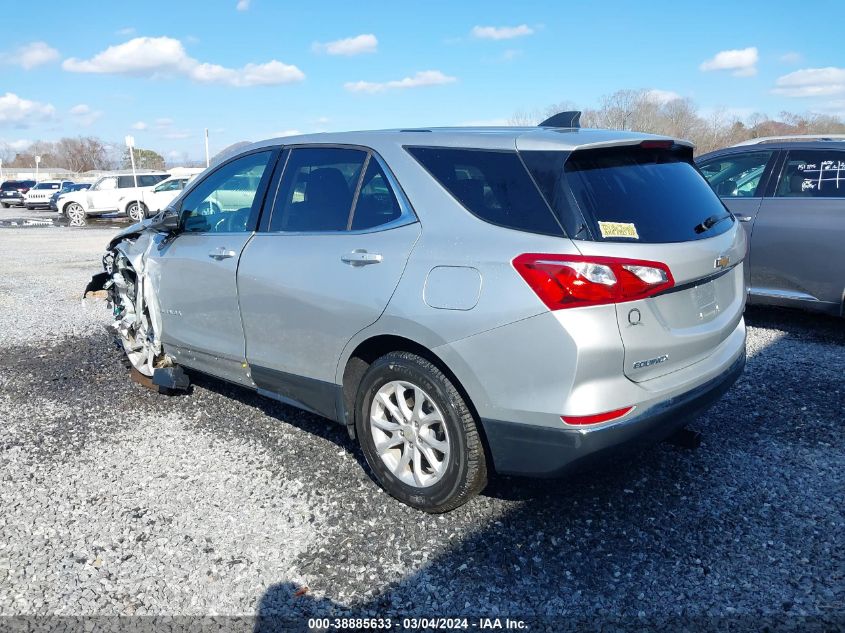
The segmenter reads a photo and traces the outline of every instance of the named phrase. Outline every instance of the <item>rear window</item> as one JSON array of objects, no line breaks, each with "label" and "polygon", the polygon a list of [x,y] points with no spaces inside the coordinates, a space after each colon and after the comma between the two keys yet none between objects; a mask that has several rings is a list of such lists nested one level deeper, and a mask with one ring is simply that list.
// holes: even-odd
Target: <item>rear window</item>
[{"label": "rear window", "polygon": [[407,151],[454,197],[471,213],[483,220],[499,226],[528,232],[559,236],[564,235],[563,230],[534,184],[516,152],[455,148],[408,147]]},{"label": "rear window", "polygon": [[[728,231],[734,221],[706,181],[686,157],[671,150],[634,147],[573,151],[565,161],[562,172],[557,172],[566,183],[555,182],[550,184],[548,174],[539,174],[537,165],[560,164],[561,154],[557,152],[523,152],[526,162],[551,206],[561,215],[572,214],[567,205],[573,204],[579,209],[594,238],[601,241],[649,243],[669,243],[709,238]],[[718,221],[705,231],[700,225],[709,218]]]}]

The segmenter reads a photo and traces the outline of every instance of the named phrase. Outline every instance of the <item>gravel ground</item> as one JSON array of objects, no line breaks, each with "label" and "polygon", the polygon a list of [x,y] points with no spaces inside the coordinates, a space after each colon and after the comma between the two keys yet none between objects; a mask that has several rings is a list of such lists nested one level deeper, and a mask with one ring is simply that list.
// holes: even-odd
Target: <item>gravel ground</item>
[{"label": "gravel ground", "polygon": [[78,299],[91,273],[99,272],[99,256],[113,228],[0,229],[0,604],[0,615],[237,614],[300,618],[316,614],[403,616],[507,615],[532,618],[532,629],[615,622],[619,628],[754,628],[845,628],[845,328],[842,321],[778,310],[749,310],[749,364],[744,376],[716,407],[693,426],[705,432],[703,446],[693,453],[663,444],[634,459],[556,482],[497,478],[480,497],[446,516],[423,515],[392,500],[371,481],[356,446],[337,425],[212,379],[196,376],[190,395],[158,396],[130,381],[112,342],[104,302]]}]

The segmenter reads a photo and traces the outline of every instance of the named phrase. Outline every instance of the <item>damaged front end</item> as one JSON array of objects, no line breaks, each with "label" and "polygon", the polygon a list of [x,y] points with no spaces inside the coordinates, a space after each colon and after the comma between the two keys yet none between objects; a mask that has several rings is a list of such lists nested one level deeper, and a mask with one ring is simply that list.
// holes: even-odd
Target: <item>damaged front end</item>
[{"label": "damaged front end", "polygon": [[158,267],[154,258],[149,257],[150,252],[164,239],[163,235],[154,231],[143,231],[118,237],[112,241],[103,257],[104,272],[94,275],[85,290],[85,297],[105,296],[114,318],[113,327],[132,367],[143,376],[152,378],[156,369],[168,367],[173,364],[163,350],[161,339],[161,321],[157,295]]}]

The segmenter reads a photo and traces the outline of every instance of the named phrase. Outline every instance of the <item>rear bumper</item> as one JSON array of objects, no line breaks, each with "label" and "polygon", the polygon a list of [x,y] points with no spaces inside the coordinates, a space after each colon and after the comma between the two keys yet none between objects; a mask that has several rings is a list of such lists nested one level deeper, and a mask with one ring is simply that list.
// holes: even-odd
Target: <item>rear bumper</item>
[{"label": "rear bumper", "polygon": [[493,459],[495,469],[498,473],[539,477],[554,477],[623,449],[636,449],[662,440],[688,424],[715,402],[732,386],[744,370],[746,357],[744,352],[720,375],[690,390],[653,405],[640,413],[617,423],[586,429],[554,428],[488,419],[481,419]]}]

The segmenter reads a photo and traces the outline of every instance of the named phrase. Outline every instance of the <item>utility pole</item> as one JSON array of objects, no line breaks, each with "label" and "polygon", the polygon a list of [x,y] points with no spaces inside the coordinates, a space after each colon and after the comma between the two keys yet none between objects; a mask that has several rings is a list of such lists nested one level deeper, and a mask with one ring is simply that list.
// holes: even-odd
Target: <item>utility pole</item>
[{"label": "utility pole", "polygon": [[210,165],[209,150],[209,132],[208,128],[205,128],[205,146],[206,166],[207,169]]},{"label": "utility pole", "polygon": [[136,170],[135,163],[134,151],[135,140],[133,136],[127,135],[125,138],[125,142],[129,152],[133,176],[134,185],[136,188],[138,187]]},{"label": "utility pole", "polygon": [[34,157],[36,170],[35,177],[36,182],[38,182],[39,176],[39,167],[41,160],[41,155],[37,155]]}]

